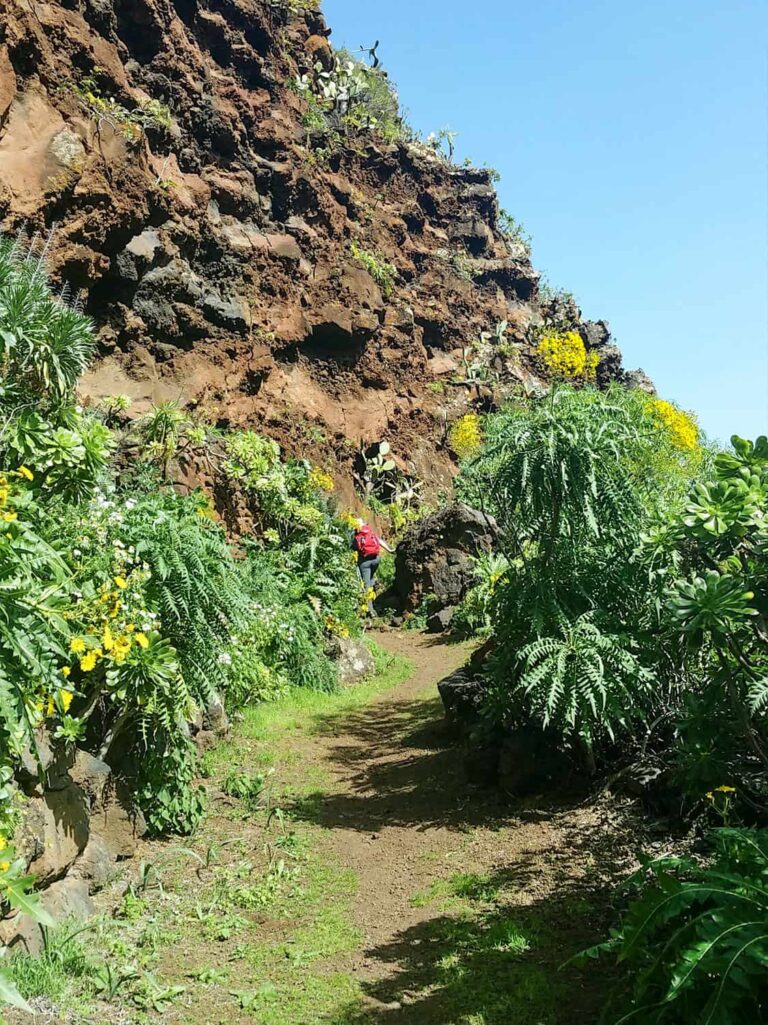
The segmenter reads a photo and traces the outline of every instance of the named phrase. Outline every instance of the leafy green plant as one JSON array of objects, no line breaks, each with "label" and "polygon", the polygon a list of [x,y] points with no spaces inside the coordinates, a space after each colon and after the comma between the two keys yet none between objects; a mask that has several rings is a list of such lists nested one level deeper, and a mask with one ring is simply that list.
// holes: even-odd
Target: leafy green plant
[{"label": "leafy green plant", "polygon": [[561,735],[593,765],[595,740],[603,743],[647,715],[664,699],[664,688],[650,686],[650,676],[659,658],[659,614],[648,586],[647,568],[635,556],[638,536],[658,510],[681,507],[685,487],[699,463],[678,450],[671,435],[646,414],[643,397],[617,389],[604,393],[557,386],[545,400],[511,408],[484,421],[484,450],[464,464],[458,490],[468,501],[496,515],[505,533],[504,551],[511,568],[494,596],[492,616],[497,636],[491,704],[493,716],[556,725]]},{"label": "leafy green plant", "polygon": [[353,240],[350,247],[351,254],[368,272],[381,289],[386,298],[392,293],[397,275],[397,270],[394,266],[370,251],[363,249],[357,242]]},{"label": "leafy green plant", "polygon": [[137,429],[143,448],[142,454],[152,462],[156,462],[162,469],[163,478],[167,479],[169,465],[177,450],[179,442],[189,422],[178,401],[174,400],[160,403],[152,408],[145,416],[138,421]]},{"label": "leafy green plant", "polygon": [[265,788],[265,778],[261,775],[256,775],[236,770],[231,770],[222,782],[222,789],[224,793],[241,801],[249,810],[254,811],[259,807]]},{"label": "leafy green plant", "polygon": [[451,631],[461,636],[488,635],[492,632],[493,626],[492,614],[497,587],[504,582],[510,567],[509,562],[505,555],[496,553],[485,553],[475,558],[475,565],[478,581],[465,595],[451,622]]},{"label": "leafy green plant", "polygon": [[[0,912],[13,911],[30,916],[34,921],[45,927],[53,926],[54,922],[50,914],[42,905],[39,898],[32,890],[34,879],[25,873],[26,863],[23,858],[16,858],[14,850],[0,831]],[[5,1004],[31,1013],[32,1009],[22,993],[26,990],[26,996],[32,995],[28,988],[23,985],[19,988],[20,974],[18,967],[16,971],[0,968],[0,1006]],[[0,945],[0,960],[6,953],[6,948]]]},{"label": "leafy green plant", "polygon": [[613,740],[617,729],[625,729],[634,720],[643,719],[652,695],[653,675],[638,662],[628,637],[606,635],[593,622],[588,612],[564,628],[560,636],[543,637],[525,646],[520,652],[521,674],[517,686],[530,711],[545,729],[554,726],[562,735],[583,743],[589,751],[602,730]]},{"label": "leafy green plant", "polygon": [[156,99],[149,99],[132,108],[127,108],[112,96],[104,96],[96,78],[101,70],[98,66],[91,75],[86,76],[72,86],[73,91],[86,111],[97,123],[98,128],[105,123],[120,132],[128,141],[134,141],[147,129],[151,128],[165,133],[171,128],[173,123],[170,111],[166,105]]},{"label": "leafy green plant", "polygon": [[383,441],[378,444],[376,452],[368,456],[364,452],[360,454],[363,466],[362,472],[357,475],[366,498],[373,496],[380,498],[384,497],[385,491],[394,489],[396,477],[396,463],[391,457],[391,447],[388,441]]},{"label": "leafy green plant", "polygon": [[644,540],[644,558],[670,566],[663,595],[669,648],[685,644],[688,696],[678,742],[679,768],[684,785],[694,801],[720,778],[740,778],[745,800],[762,802],[768,787],[768,735],[764,714],[768,703],[768,645],[768,533],[765,528],[768,505],[768,440],[762,436],[753,443],[734,436],[731,451],[720,453],[715,459],[711,479],[694,485],[682,512]]},{"label": "leafy green plant", "polygon": [[738,1020],[761,1021],[768,1009],[768,991],[765,980],[768,969],[768,833],[763,830],[719,829],[715,834],[715,852],[711,863],[702,865],[687,858],[646,861],[634,880],[641,893],[631,904],[610,941],[589,950],[582,956],[615,955],[627,987],[610,1004],[602,1019],[614,1025],[621,1023],[728,1025]]},{"label": "leafy green plant", "polygon": [[318,64],[311,73],[299,77],[294,84],[297,91],[307,101],[308,111],[305,121],[310,141],[317,149],[327,145],[336,150],[344,138],[352,138],[362,132],[372,132],[391,142],[410,138],[412,134],[401,111],[398,96],[390,80],[381,68],[368,66],[345,50],[341,49],[334,53],[333,65],[329,70]]}]

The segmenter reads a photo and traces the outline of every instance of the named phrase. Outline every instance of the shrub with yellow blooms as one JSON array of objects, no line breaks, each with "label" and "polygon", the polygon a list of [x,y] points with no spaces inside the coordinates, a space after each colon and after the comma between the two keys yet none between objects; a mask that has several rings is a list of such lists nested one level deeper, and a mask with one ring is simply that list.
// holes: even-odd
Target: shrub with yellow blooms
[{"label": "shrub with yellow blooms", "polygon": [[461,417],[452,427],[449,436],[451,447],[460,459],[467,459],[477,454],[482,446],[482,434],[480,417],[474,413],[468,413]]},{"label": "shrub with yellow blooms", "polygon": [[676,447],[682,450],[695,450],[699,443],[699,430],[698,425],[693,415],[682,410],[673,404],[663,399],[656,398],[649,401],[646,410],[659,428],[665,430]]},{"label": "shrub with yellow blooms", "polygon": [[314,489],[328,493],[334,491],[334,481],[332,476],[324,470],[318,467],[313,467],[309,476],[310,484]]},{"label": "shrub with yellow blooms", "polygon": [[599,362],[599,354],[594,350],[588,351],[580,335],[575,330],[546,336],[539,343],[536,351],[540,362],[552,377],[573,381],[580,379],[588,381],[594,379]]}]

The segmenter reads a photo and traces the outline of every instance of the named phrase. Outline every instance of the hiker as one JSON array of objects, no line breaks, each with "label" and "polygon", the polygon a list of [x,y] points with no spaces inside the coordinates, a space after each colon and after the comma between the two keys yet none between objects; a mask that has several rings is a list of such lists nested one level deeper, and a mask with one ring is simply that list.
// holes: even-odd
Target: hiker
[{"label": "hiker", "polygon": [[[358,555],[358,570],[367,596],[373,588],[374,590],[376,573],[380,563],[380,553],[382,548],[393,555],[394,551],[382,538],[378,537],[371,527],[360,519],[352,539],[352,546]],[[372,598],[368,602],[368,612],[371,617],[376,616]]]}]

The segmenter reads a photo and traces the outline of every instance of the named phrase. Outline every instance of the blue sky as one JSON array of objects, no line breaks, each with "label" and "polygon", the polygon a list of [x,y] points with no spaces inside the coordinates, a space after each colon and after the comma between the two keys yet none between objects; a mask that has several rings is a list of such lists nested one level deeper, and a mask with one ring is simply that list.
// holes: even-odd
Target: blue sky
[{"label": "blue sky", "polygon": [[768,152],[766,136],[768,6],[761,0],[609,0],[486,0],[482,4],[458,0],[323,0],[334,44],[354,48],[381,39],[380,53],[415,127],[425,134],[445,126],[458,132],[456,157],[495,167],[501,174],[500,201],[533,235],[534,263],[556,285],[573,291],[587,317],[608,320],[629,368],[643,366],[663,396],[697,412],[707,433],[725,440],[734,432],[752,437],[768,431]]}]

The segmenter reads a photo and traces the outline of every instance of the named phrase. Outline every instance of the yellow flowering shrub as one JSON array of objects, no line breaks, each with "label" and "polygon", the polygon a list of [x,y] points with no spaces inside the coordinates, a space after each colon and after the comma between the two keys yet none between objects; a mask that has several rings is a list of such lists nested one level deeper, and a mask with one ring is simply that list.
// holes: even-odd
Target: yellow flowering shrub
[{"label": "yellow flowering shrub", "polygon": [[699,429],[695,419],[691,414],[685,412],[669,402],[657,398],[649,401],[647,411],[659,428],[666,430],[669,434],[674,445],[678,448],[685,450],[693,450],[698,446],[699,438]]},{"label": "yellow flowering shrub", "polygon": [[327,632],[332,636],[343,638],[348,638],[350,635],[350,630],[339,618],[332,614],[326,616],[324,625]]},{"label": "yellow flowering shrub", "polygon": [[331,475],[319,467],[313,467],[309,474],[310,485],[315,489],[329,493],[334,490],[334,481]]},{"label": "yellow flowering shrub", "polygon": [[480,418],[477,414],[469,413],[460,418],[451,429],[449,438],[452,449],[461,459],[466,459],[476,454],[482,446],[482,435]]},{"label": "yellow flowering shrub", "polygon": [[342,524],[352,530],[357,529],[360,523],[360,517],[349,511],[345,511],[340,514],[339,519]]},{"label": "yellow flowering shrub", "polygon": [[588,352],[580,335],[575,330],[545,337],[540,341],[536,351],[542,365],[552,376],[569,380],[583,379],[588,380],[594,379],[599,362],[599,354],[594,350]]}]

